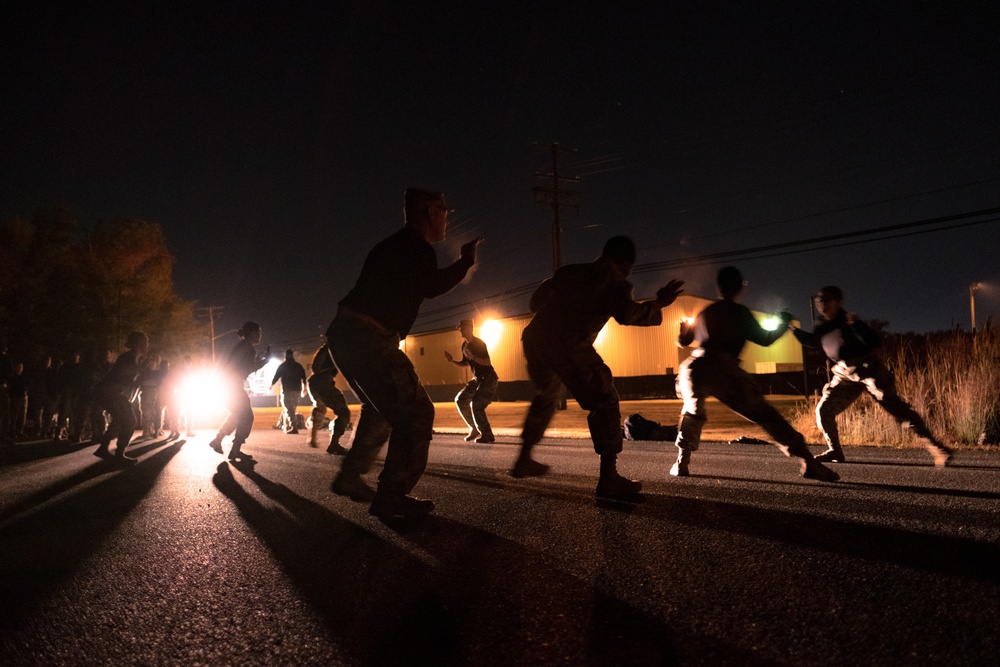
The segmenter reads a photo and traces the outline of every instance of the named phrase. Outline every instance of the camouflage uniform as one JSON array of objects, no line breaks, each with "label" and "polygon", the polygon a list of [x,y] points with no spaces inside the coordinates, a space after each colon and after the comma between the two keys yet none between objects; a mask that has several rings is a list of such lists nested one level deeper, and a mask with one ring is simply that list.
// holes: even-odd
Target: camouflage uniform
[{"label": "camouflage uniform", "polygon": [[612,381],[612,373],[592,345],[598,334],[612,316],[622,325],[655,326],[662,322],[661,306],[654,301],[636,302],[633,298],[633,285],[604,256],[591,263],[563,266],[532,295],[531,308],[537,313],[524,331],[522,337],[529,375],[536,389],[522,432],[523,449],[527,451],[541,440],[561,397],[563,383],[584,410],[589,410],[588,423],[595,451],[601,455],[614,455],[622,451],[621,418],[618,395]]},{"label": "camouflage uniform", "polygon": [[376,245],[368,255],[356,285],[340,303],[337,314],[327,331],[328,345],[336,363],[363,405],[351,447],[342,464],[340,476],[360,475],[368,472],[381,446],[388,440],[385,465],[378,482],[379,492],[397,496],[411,491],[425,470],[434,419],[434,407],[408,358],[399,348],[399,343],[409,332],[423,300],[444,294],[462,281],[474,262],[473,258],[461,258],[448,267],[438,269],[436,252],[416,228],[406,226]]},{"label": "camouflage uniform", "polygon": [[815,412],[817,424],[825,438],[829,449],[819,457],[840,463],[845,460],[840,441],[836,417],[845,410],[865,391],[899,423],[925,441],[926,447],[936,458],[946,463],[951,451],[933,436],[920,415],[897,394],[894,375],[884,364],[877,353],[880,342],[878,334],[859,319],[849,325],[844,309],[840,309],[831,320],[817,320],[812,333],[797,329],[793,333],[803,345],[822,348],[832,363],[833,379],[825,385]]},{"label": "camouflage uniform", "polygon": [[491,443],[495,440],[485,409],[495,400],[498,383],[498,376],[493,366],[476,362],[476,358],[489,359],[489,352],[486,343],[476,336],[469,341],[464,341],[462,347],[462,356],[464,361],[472,370],[474,376],[456,396],[454,400],[463,419],[472,431],[477,431],[482,435],[478,438],[478,442]]},{"label": "camouflage uniform", "polygon": [[310,445],[316,446],[317,433],[329,407],[334,411],[333,429],[327,452],[332,453],[345,453],[339,442],[351,420],[351,414],[343,394],[336,386],[335,377],[339,372],[327,345],[323,345],[314,356],[312,363],[312,374],[306,383],[313,404],[312,417],[312,432],[310,436]]}]

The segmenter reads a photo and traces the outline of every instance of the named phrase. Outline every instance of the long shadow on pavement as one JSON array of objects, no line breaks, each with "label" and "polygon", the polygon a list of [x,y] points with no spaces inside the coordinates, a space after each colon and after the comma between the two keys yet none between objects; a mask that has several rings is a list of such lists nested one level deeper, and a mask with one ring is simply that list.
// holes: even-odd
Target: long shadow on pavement
[{"label": "long shadow on pavement", "polygon": [[[94,459],[94,463],[72,475],[36,491],[0,512],[0,525],[6,520],[56,497],[93,478],[119,470],[127,469],[112,459]],[[143,455],[167,443],[166,440],[148,443],[141,447],[132,447],[128,449],[129,455],[134,457]],[[186,441],[180,440],[177,444],[182,444]]]},{"label": "long shadow on pavement", "polygon": [[[606,664],[614,655],[616,664],[677,664],[683,655],[751,665],[760,660],[717,640],[685,631],[683,644],[676,645],[670,640],[676,631],[658,618],[614,597],[606,588],[562,571],[539,554],[514,541],[435,515],[410,523],[393,523],[390,529],[373,522],[372,530],[365,529],[243,466],[236,467],[267,496],[288,512],[265,507],[240,486],[227,464],[222,463],[213,481],[232,502],[250,526],[261,536],[304,597],[325,619],[330,632],[347,645],[349,652],[366,664],[418,665],[435,664],[543,664],[558,659],[569,664]],[[611,521],[626,519],[618,513]]]},{"label": "long shadow on pavement", "polygon": [[0,631],[18,627],[36,605],[66,582],[92,554],[98,551],[107,538],[150,491],[162,471],[184,443],[180,441],[95,485],[0,529],[0,596],[4,609],[0,617]]},{"label": "long shadow on pavement", "polygon": [[15,444],[0,448],[0,467],[69,454],[91,446],[91,441],[84,441],[72,443],[48,439],[44,440],[20,442]]},{"label": "long shadow on pavement", "polygon": [[[646,492],[643,504],[635,509],[636,514],[672,523],[732,532],[853,557],[868,559],[945,575],[951,575],[991,582],[1000,581],[1000,545],[966,538],[925,534],[902,529],[867,525],[790,510],[760,508],[718,500],[685,497]],[[588,505],[596,503],[593,495],[536,482],[531,485],[519,484],[517,490],[548,498]],[[426,474],[491,488],[512,490],[512,482],[493,477],[477,476],[474,469],[463,475],[454,466],[446,473],[429,470]],[[898,487],[903,491],[911,491],[910,487]]]}]

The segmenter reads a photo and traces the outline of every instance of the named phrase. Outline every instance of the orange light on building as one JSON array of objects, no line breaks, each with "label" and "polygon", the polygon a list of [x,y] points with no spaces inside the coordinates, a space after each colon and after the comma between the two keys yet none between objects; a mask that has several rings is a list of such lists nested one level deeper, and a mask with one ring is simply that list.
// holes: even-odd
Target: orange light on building
[{"label": "orange light on building", "polygon": [[492,349],[499,344],[503,331],[503,322],[492,319],[486,319],[479,327],[478,337],[484,341],[489,349]]}]

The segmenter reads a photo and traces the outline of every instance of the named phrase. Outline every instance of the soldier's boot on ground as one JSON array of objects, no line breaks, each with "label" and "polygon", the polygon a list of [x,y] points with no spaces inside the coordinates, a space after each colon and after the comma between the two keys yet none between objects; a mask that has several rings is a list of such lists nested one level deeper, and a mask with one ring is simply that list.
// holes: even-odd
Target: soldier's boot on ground
[{"label": "soldier's boot on ground", "polygon": [[339,437],[331,437],[331,441],[326,450],[327,453],[330,454],[340,456],[346,455],[349,450],[339,444]]},{"label": "soldier's boot on ground", "polygon": [[813,456],[804,442],[793,445],[786,448],[788,456],[798,459],[800,463],[800,470],[803,477],[807,479],[814,479],[819,481],[832,482],[838,481],[840,478],[839,474],[825,466]]},{"label": "soldier's boot on ground", "polygon": [[642,483],[637,480],[632,480],[624,477],[618,473],[616,465],[616,454],[601,455],[600,475],[595,494],[600,498],[625,499],[639,495],[642,489]]},{"label": "soldier's boot on ground", "polygon": [[425,516],[434,510],[435,505],[432,500],[419,498],[407,495],[396,485],[387,485],[380,483],[369,508],[369,513],[381,519],[414,518]]},{"label": "soldier's boot on ground", "polygon": [[475,441],[483,435],[476,429],[472,428],[469,433],[465,438],[465,442],[471,442]]},{"label": "soldier's boot on ground", "polygon": [[318,448],[318,443],[317,439],[318,435],[318,427],[315,419],[310,430],[310,437],[308,443],[309,447],[314,448]]},{"label": "soldier's boot on ground", "polygon": [[670,469],[669,474],[678,477],[686,477],[690,475],[689,470],[689,465],[691,458],[691,450],[678,448],[678,455],[677,459]]},{"label": "soldier's boot on ground", "polygon": [[953,451],[943,444],[933,439],[928,439],[926,447],[933,458],[935,467],[940,468],[946,467],[951,461],[953,457]]},{"label": "soldier's boot on ground", "polygon": [[490,426],[488,424],[481,428],[481,435],[475,441],[481,444],[490,444],[495,443],[495,437]]},{"label": "soldier's boot on ground", "polygon": [[235,441],[229,453],[228,458],[231,461],[254,461],[253,456],[242,451],[241,448],[243,443],[237,443]]},{"label": "soldier's boot on ground", "polygon": [[345,496],[356,502],[372,502],[376,495],[376,489],[366,483],[362,477],[356,473],[346,472],[342,470],[333,481],[331,485],[331,491],[338,495]]},{"label": "soldier's boot on ground", "polygon": [[513,467],[510,472],[510,475],[515,478],[523,478],[541,476],[545,475],[549,471],[550,466],[536,461],[531,458],[531,449],[522,447],[520,454]]},{"label": "soldier's boot on ground", "polygon": [[99,457],[97,458],[107,459],[111,457],[111,454],[109,448],[109,444],[102,441],[96,451],[94,452],[94,456]]},{"label": "soldier's boot on ground", "polygon": [[115,463],[122,465],[132,465],[137,463],[137,459],[126,455],[124,446],[119,445],[117,448],[113,459]]},{"label": "soldier's boot on ground", "polygon": [[216,453],[221,454],[223,453],[222,444],[222,436],[217,435],[208,443],[211,449],[213,449]]},{"label": "soldier's boot on ground", "polygon": [[831,462],[840,463],[846,462],[846,458],[840,445],[831,443],[827,450],[816,456],[815,460],[823,463],[827,463]]},{"label": "soldier's boot on ground", "polygon": [[822,463],[842,463],[846,462],[846,458],[842,450],[837,450],[829,449],[820,454],[815,457],[815,460]]}]

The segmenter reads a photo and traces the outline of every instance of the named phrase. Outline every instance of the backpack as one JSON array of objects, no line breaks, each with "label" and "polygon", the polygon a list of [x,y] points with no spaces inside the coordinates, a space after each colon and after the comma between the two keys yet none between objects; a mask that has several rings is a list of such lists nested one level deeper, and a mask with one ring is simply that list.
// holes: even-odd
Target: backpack
[{"label": "backpack", "polygon": [[635,413],[625,419],[623,427],[623,435],[626,440],[641,441],[675,441],[678,431],[677,426],[664,426],[654,421],[644,418],[640,413]]}]

